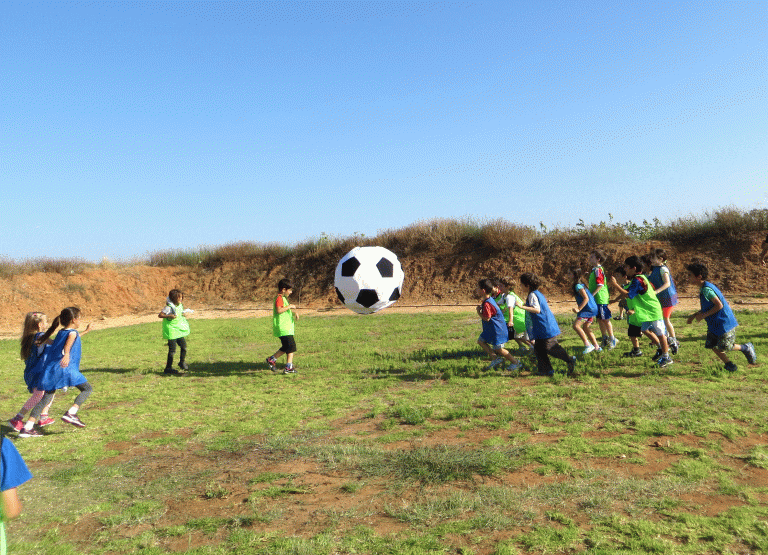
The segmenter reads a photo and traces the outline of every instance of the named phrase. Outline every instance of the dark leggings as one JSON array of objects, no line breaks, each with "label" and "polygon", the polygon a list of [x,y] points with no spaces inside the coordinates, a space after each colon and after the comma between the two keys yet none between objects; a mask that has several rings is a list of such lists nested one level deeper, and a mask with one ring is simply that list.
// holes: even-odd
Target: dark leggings
[{"label": "dark leggings", "polygon": [[172,369],[174,356],[176,351],[176,347],[178,346],[180,350],[179,361],[179,365],[183,365],[185,361],[187,349],[186,339],[183,337],[174,339],[168,341],[168,353],[167,360],[166,369]]},{"label": "dark leggings", "polygon": [[536,339],[534,346],[534,350],[537,358],[537,365],[539,373],[548,373],[553,371],[549,356],[553,356],[566,362],[570,363],[572,359],[565,350],[554,337],[548,339]]},{"label": "dark leggings", "polygon": [[[52,390],[50,391],[46,391],[42,398],[32,410],[30,416],[36,420],[40,418],[43,408],[49,404],[56,392],[56,390]],[[80,406],[85,402],[92,393],[93,389],[89,382],[85,382],[76,386],[75,386],[80,392],[73,403],[78,406]]]}]

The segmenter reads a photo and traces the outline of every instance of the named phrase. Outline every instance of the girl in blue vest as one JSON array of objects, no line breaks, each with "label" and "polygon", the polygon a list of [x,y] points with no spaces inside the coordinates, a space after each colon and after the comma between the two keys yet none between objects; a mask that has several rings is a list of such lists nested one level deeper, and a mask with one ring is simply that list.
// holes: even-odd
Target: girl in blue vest
[{"label": "girl in blue vest", "polygon": [[70,387],[75,387],[80,391],[71,408],[62,416],[62,420],[77,427],[86,427],[77,414],[81,405],[91,395],[93,388],[79,370],[81,355],[81,347],[80,334],[76,331],[80,324],[81,310],[76,307],[66,307],[59,315],[38,342],[45,342],[59,326],[64,327],[57,334],[49,348],[50,350],[37,385],[39,389],[45,390],[45,395],[32,410],[31,416],[20,435],[25,434],[27,438],[36,435],[32,429],[34,423],[40,416],[44,407],[51,402],[57,389],[64,389]]},{"label": "girl in blue vest", "polygon": [[[186,362],[187,348],[186,338],[190,333],[189,323],[184,315],[192,310],[183,308],[183,292],[177,289],[173,289],[169,293],[166,301],[166,305],[157,316],[163,319],[162,326],[163,338],[168,341],[168,354],[164,374],[180,375],[184,371],[189,370]],[[173,362],[177,346],[179,347],[180,353],[178,366],[182,372],[173,369]]]},{"label": "girl in blue vest", "polygon": [[731,350],[741,351],[745,356],[749,364],[756,364],[757,359],[753,343],[735,344],[735,329],[738,324],[734,315],[727,301],[719,289],[713,284],[707,281],[708,273],[707,267],[699,263],[691,263],[686,268],[692,281],[700,287],[699,295],[701,310],[689,316],[687,320],[688,324],[704,319],[707,323],[707,334],[705,342],[705,348],[711,349],[725,365],[726,370],[732,372],[738,369],[735,363],[730,360],[726,353]]},{"label": "girl in blue vest", "polygon": [[492,281],[488,279],[481,279],[478,283],[477,293],[482,303],[476,309],[482,321],[482,332],[477,341],[483,350],[499,356],[485,369],[487,370],[499,365],[505,360],[509,361],[508,370],[517,370],[521,368],[521,364],[504,347],[509,337],[507,325],[501,309],[493,297],[495,287]]},{"label": "girl in blue vest", "polygon": [[519,277],[524,291],[528,293],[525,304],[519,306],[530,315],[531,319],[529,338],[534,341],[534,349],[537,359],[538,371],[540,375],[554,376],[554,370],[549,359],[550,355],[566,362],[569,374],[575,368],[573,359],[558,342],[556,338],[561,332],[554,315],[549,308],[545,296],[538,290],[541,284],[540,278],[533,273],[524,273]]},{"label": "girl in blue vest", "polygon": [[577,303],[577,307],[571,310],[577,315],[573,325],[574,330],[581,339],[585,347],[583,354],[587,354],[594,351],[598,352],[602,352],[602,348],[600,347],[594,334],[591,329],[592,322],[597,315],[597,307],[594,296],[592,294],[582,281],[582,272],[580,268],[572,268],[567,272],[572,281],[571,291]]},{"label": "girl in blue vest", "polygon": [[648,255],[651,271],[648,276],[649,280],[653,286],[658,299],[662,307],[662,313],[668,336],[669,350],[673,355],[677,354],[679,347],[674,328],[671,321],[670,317],[674,307],[678,302],[678,298],[675,283],[666,264],[667,256],[666,252],[662,249],[656,249]]}]

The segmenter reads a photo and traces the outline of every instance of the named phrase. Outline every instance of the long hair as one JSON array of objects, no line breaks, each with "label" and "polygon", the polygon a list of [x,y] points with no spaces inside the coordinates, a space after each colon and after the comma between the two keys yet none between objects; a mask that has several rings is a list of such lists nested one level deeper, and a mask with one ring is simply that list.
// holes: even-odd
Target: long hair
[{"label": "long hair", "polygon": [[582,268],[574,267],[568,270],[571,277],[572,282],[571,289],[574,294],[577,292],[577,285],[582,282],[582,277],[583,273],[581,269]]},{"label": "long hair", "polygon": [[40,323],[47,320],[46,315],[41,312],[30,312],[25,315],[20,342],[21,346],[20,353],[20,358],[25,361],[30,355],[34,341],[35,336],[40,330]]}]

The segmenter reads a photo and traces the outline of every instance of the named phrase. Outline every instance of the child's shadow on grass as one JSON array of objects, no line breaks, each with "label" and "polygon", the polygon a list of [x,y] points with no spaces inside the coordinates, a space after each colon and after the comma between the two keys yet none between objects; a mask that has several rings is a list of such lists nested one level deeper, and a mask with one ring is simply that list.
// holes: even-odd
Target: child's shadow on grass
[{"label": "child's shadow on grass", "polygon": [[[473,371],[489,364],[481,362],[482,353],[479,349],[453,350],[422,349],[414,352],[404,357],[400,355],[376,354],[377,363],[375,367],[362,370],[369,378],[378,379],[396,377],[402,381],[410,382],[419,381],[429,381],[442,378],[446,369],[429,367],[429,363],[450,360],[467,359],[467,371]],[[420,365],[424,368],[413,368],[414,365]]]},{"label": "child's shadow on grass", "polygon": [[[135,368],[108,368],[104,367],[87,369],[86,373],[127,374],[137,373],[146,374],[155,374],[162,377],[172,379],[181,379],[189,377],[225,376],[266,375],[272,376],[282,374],[281,366],[278,372],[273,373],[264,362],[251,362],[245,361],[233,362],[189,362],[189,369],[179,374],[165,373],[162,367],[146,371]],[[178,366],[173,368],[178,371]]]}]

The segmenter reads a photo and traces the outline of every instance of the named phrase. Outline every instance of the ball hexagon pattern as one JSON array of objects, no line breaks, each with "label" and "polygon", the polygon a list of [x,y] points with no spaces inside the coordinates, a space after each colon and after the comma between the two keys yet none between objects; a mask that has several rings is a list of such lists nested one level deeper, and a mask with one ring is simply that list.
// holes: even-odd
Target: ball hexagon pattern
[{"label": "ball hexagon pattern", "polygon": [[401,265],[396,255],[387,249],[376,246],[356,247],[347,253],[337,264],[334,281],[337,295],[340,301],[349,309],[359,314],[371,314],[391,305],[400,298],[404,275]]}]

